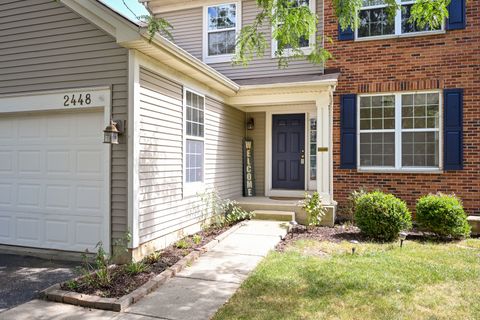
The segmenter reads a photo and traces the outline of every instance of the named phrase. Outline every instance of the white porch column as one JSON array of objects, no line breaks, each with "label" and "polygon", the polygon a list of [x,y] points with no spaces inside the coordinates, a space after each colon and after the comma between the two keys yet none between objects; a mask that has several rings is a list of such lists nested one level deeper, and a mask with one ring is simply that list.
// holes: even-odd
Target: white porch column
[{"label": "white porch column", "polygon": [[321,93],[316,100],[317,114],[317,190],[327,204],[333,204],[333,142],[332,138],[333,116],[331,110],[332,101],[331,100],[331,92],[329,89],[328,91]]}]

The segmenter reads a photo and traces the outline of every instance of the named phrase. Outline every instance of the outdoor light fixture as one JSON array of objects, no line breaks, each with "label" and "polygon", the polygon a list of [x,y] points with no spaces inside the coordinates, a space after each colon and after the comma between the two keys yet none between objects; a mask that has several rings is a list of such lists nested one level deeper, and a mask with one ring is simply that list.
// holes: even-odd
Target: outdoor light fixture
[{"label": "outdoor light fixture", "polygon": [[295,221],[293,220],[289,222],[289,223],[291,227],[292,234],[292,238],[293,238],[293,234],[294,234],[298,227],[298,223]]},{"label": "outdoor light fixture", "polygon": [[119,144],[118,138],[120,133],[121,135],[124,131],[123,122],[122,120],[118,120],[116,121],[110,120],[110,124],[105,128],[104,133],[104,143],[109,144]]},{"label": "outdoor light fixture", "polygon": [[356,240],[352,240],[349,242],[353,245],[352,248],[352,255],[354,255],[356,251],[356,245],[357,245],[360,243]]},{"label": "outdoor light fixture", "polygon": [[400,247],[403,247],[403,242],[405,241],[408,234],[409,233],[403,232],[402,231],[399,235],[400,241]]},{"label": "outdoor light fixture", "polygon": [[252,118],[250,118],[247,123],[247,129],[250,130],[254,130],[254,119]]}]

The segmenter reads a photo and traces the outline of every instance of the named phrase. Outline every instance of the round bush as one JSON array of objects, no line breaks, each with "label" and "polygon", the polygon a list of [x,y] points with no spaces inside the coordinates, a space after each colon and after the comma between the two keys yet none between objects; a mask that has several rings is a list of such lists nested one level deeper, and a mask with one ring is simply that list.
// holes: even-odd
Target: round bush
[{"label": "round bush", "polygon": [[411,215],[405,202],[390,194],[387,194],[377,191],[365,194],[357,198],[355,206],[355,217],[356,223],[363,233],[374,239],[382,241],[392,241],[397,239],[400,232],[411,228],[412,224],[412,220]]},{"label": "round bush", "polygon": [[454,195],[448,195],[442,194],[432,195],[432,194],[420,198],[416,203],[417,221],[421,227],[438,235],[444,237],[460,238],[470,236],[471,228],[467,220],[467,216],[463,208],[461,200]]}]

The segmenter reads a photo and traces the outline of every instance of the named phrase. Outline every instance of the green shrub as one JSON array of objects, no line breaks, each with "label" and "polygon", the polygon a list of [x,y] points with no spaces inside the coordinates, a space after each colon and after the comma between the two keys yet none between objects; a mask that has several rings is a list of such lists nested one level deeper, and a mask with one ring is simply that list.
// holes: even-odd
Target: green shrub
[{"label": "green shrub", "polygon": [[461,200],[454,195],[439,194],[435,195],[431,194],[420,198],[416,203],[417,221],[421,227],[438,235],[444,237],[460,238],[470,236],[471,228],[467,220],[467,216],[463,208]]},{"label": "green shrub", "polygon": [[132,262],[126,265],[125,266],[125,272],[132,276],[135,275],[148,271],[148,264],[147,266],[144,262],[140,261],[141,262]]},{"label": "green shrub", "polygon": [[386,194],[378,191],[364,194],[358,197],[355,204],[355,217],[356,223],[363,233],[374,239],[382,241],[392,241],[397,239],[400,232],[411,228],[412,224],[411,215],[405,202],[390,194]]}]

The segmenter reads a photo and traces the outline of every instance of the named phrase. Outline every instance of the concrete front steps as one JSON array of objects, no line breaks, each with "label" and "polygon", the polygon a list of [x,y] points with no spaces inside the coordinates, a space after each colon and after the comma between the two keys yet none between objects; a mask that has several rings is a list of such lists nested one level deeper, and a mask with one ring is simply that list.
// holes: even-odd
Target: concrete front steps
[{"label": "concrete front steps", "polygon": [[[306,224],[307,217],[305,212],[299,205],[299,200],[278,200],[265,197],[243,197],[236,200],[240,207],[247,211],[252,211],[256,213],[256,217],[253,219],[264,220],[291,221],[294,220],[301,224]],[[324,217],[323,217],[321,225],[326,226],[333,227],[335,222],[335,213],[336,209],[335,205],[325,205],[327,211]]]},{"label": "concrete front steps", "polygon": [[259,220],[266,220],[281,221],[285,221],[289,222],[295,220],[295,212],[293,211],[288,211],[268,210],[255,210],[253,211],[255,215],[254,219]]}]

